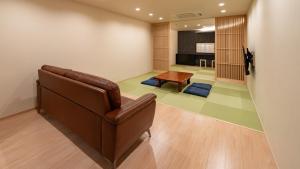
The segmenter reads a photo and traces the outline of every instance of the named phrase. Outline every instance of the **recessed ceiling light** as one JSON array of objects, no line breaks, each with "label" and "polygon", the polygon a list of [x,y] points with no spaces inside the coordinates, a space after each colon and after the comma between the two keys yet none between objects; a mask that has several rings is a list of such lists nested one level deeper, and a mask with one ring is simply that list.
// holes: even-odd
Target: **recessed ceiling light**
[{"label": "recessed ceiling light", "polygon": [[151,16],[155,15],[152,13],[147,14],[150,16]]},{"label": "recessed ceiling light", "polygon": [[224,9],[219,12],[223,13],[226,13],[227,11]]},{"label": "recessed ceiling light", "polygon": [[138,11],[142,10],[139,8],[134,9],[137,11]]},{"label": "recessed ceiling light", "polygon": [[189,27],[187,26],[189,25],[184,25],[185,28]]},{"label": "recessed ceiling light", "polygon": [[201,24],[197,24],[197,26],[201,26]]},{"label": "recessed ceiling light", "polygon": [[219,3],[220,8],[221,7],[225,6],[225,3]]},{"label": "recessed ceiling light", "polygon": [[163,17],[159,17],[159,20],[163,20],[164,18]]}]

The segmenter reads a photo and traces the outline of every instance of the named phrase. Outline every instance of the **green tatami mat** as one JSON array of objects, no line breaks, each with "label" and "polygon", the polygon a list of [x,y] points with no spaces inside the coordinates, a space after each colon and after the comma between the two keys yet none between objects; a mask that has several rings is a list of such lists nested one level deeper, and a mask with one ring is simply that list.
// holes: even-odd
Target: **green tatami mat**
[{"label": "green tatami mat", "polygon": [[262,128],[256,111],[248,90],[245,85],[241,85],[222,82],[214,82],[214,76],[215,72],[211,69],[201,69],[200,67],[188,66],[175,65],[170,68],[170,70],[175,71],[189,72],[194,74],[191,80],[191,83],[196,82],[212,84],[213,86],[210,95],[206,98],[183,93],[177,93],[177,85],[172,83],[166,83],[161,88],[144,85],[141,84],[142,81],[159,74],[152,72],[143,75],[119,82],[119,85],[122,92],[132,95],[139,96],[149,93],[153,93],[157,95],[157,101],[163,103],[170,105],[189,111],[213,117],[221,120],[240,125],[257,130],[262,131]]}]

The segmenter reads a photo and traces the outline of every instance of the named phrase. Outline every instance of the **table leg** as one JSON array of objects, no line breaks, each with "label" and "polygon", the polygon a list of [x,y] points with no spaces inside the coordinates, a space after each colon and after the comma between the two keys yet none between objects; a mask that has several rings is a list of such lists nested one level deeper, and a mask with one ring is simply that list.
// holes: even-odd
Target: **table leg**
[{"label": "table leg", "polygon": [[187,82],[187,84],[190,84],[190,79],[188,79]]},{"label": "table leg", "polygon": [[158,80],[158,87],[161,87],[161,80]]},{"label": "table leg", "polygon": [[183,84],[182,83],[178,83],[178,92],[181,92],[183,88]]}]

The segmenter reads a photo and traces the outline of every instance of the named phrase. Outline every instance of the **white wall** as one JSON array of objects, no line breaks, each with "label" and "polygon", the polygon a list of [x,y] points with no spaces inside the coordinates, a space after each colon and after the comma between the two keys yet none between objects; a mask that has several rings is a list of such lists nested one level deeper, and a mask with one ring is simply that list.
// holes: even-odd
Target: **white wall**
[{"label": "white wall", "polygon": [[255,51],[256,63],[256,73],[248,78],[248,85],[260,115],[264,128],[277,162],[281,169],[300,169],[300,89],[300,51],[300,29],[299,14],[300,0],[254,0],[253,4],[248,15],[248,45],[251,50]]},{"label": "white wall", "polygon": [[175,65],[176,63],[176,55],[178,51],[178,31],[174,29],[171,28],[170,33],[170,47],[169,56],[170,54],[169,59],[170,57],[169,64],[171,65]]},{"label": "white wall", "polygon": [[0,77],[1,81],[0,86],[0,117],[32,108],[34,107],[36,94],[35,83],[38,68],[44,64],[54,65],[69,68],[101,76],[116,81],[121,80],[147,72],[152,70],[152,43],[151,28],[150,24],[101,10],[97,8],[82,5],[71,1],[63,0],[0,0]]}]

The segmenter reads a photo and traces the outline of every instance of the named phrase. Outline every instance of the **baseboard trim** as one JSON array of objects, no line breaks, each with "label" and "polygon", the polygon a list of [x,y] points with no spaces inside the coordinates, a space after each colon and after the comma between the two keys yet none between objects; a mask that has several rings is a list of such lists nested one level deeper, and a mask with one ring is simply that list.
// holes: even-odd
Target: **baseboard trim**
[{"label": "baseboard trim", "polygon": [[220,78],[216,78],[216,81],[225,82],[237,84],[242,84],[243,85],[247,84],[246,80],[244,81],[230,79]]},{"label": "baseboard trim", "polygon": [[33,110],[37,109],[35,106],[34,108],[26,109],[26,110],[14,113],[10,113],[5,115],[0,116],[0,121],[5,119],[13,117],[23,113],[26,113]]}]

